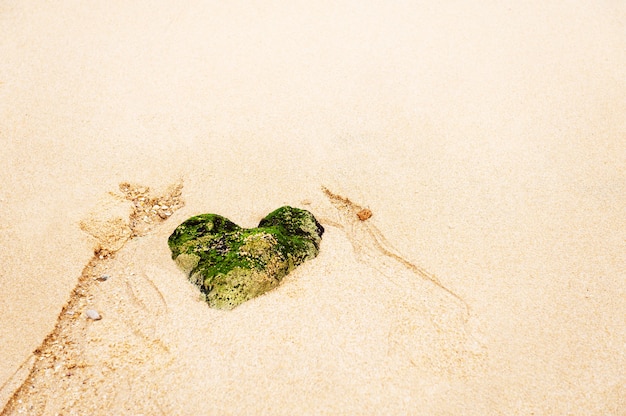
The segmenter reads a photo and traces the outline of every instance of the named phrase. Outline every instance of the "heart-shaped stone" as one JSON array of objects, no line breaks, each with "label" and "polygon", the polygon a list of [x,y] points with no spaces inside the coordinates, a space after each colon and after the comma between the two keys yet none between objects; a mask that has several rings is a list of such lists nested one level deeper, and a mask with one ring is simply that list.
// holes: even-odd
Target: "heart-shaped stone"
[{"label": "heart-shaped stone", "polygon": [[206,300],[210,307],[220,309],[231,309],[244,302],[278,286],[280,282],[289,272],[302,263],[317,256],[324,229],[310,212],[306,210],[284,206],[274,211],[261,220],[258,227],[249,229],[242,228],[226,218],[215,214],[203,214],[190,218],[177,227],[167,241],[172,253],[172,257],[183,271],[188,274],[191,282],[197,285],[205,295]]}]

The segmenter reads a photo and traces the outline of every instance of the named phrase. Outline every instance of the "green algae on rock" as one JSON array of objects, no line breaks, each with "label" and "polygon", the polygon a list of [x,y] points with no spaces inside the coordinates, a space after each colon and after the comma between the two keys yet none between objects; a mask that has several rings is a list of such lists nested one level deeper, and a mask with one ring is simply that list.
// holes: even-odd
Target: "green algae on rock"
[{"label": "green algae on rock", "polygon": [[324,229],[309,211],[285,206],[274,211],[261,220],[257,228],[248,229],[242,228],[226,218],[215,214],[203,214],[190,218],[177,227],[167,241],[172,253],[172,257],[183,271],[188,274],[190,281],[198,286],[203,293],[210,307],[218,309],[231,309],[246,301],[262,294],[276,287],[287,274],[303,262],[317,256]]}]

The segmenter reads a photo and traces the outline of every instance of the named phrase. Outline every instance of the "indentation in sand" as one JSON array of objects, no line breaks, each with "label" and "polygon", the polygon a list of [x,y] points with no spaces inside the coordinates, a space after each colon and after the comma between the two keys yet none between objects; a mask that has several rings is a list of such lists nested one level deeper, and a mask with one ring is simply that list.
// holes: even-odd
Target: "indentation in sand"
[{"label": "indentation in sand", "polygon": [[[34,360],[30,373],[25,381],[8,402],[1,414],[64,414],[71,410],[95,414],[103,409],[124,412],[127,399],[121,396],[133,394],[132,378],[153,376],[154,367],[167,366],[172,360],[164,355],[170,352],[158,332],[154,317],[163,315],[167,310],[167,304],[162,293],[146,274],[139,275],[130,269],[119,269],[119,262],[113,262],[117,252],[134,237],[145,235],[184,205],[182,198],[182,181],[169,186],[163,193],[153,194],[148,187],[126,183],[120,184],[120,193],[110,193],[80,224],[81,229],[94,238],[94,256],[85,267],[68,301],[59,315],[55,328],[22,366],[20,371]],[[97,322],[87,320],[84,311],[94,309],[104,317]],[[162,413],[158,397],[154,397],[152,411]],[[145,391],[145,398],[149,399],[156,389]],[[161,360],[158,366],[144,364],[155,360]]]}]

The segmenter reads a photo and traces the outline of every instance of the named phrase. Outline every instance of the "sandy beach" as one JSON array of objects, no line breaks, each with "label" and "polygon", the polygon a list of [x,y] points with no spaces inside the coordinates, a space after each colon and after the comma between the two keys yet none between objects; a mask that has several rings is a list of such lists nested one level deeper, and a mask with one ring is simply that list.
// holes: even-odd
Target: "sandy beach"
[{"label": "sandy beach", "polygon": [[[56,2],[7,1],[0,8],[0,280],[0,415],[145,414],[186,415],[209,414],[626,415],[626,33],[626,6],[613,2],[529,2],[511,5],[477,2],[438,5],[431,2],[183,2]],[[188,217],[217,212],[244,227],[255,227],[266,214],[285,204],[310,210],[325,228],[318,257],[299,266],[275,289],[228,312],[210,309],[171,258],[166,238]],[[168,214],[138,208],[139,197],[168,207]],[[353,211],[356,206],[369,208],[374,216],[361,222]],[[102,320],[87,319],[88,309],[98,310]]]}]

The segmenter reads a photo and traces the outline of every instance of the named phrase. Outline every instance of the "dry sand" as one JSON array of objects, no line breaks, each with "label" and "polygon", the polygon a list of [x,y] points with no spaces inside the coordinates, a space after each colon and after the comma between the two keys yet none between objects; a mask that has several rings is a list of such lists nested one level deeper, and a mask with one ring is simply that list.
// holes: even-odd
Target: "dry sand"
[{"label": "dry sand", "polygon": [[[1,139],[0,192],[0,407],[8,414],[626,414],[626,43],[626,7],[616,2],[436,5],[432,2],[279,4],[275,2],[90,4],[9,2],[0,5],[0,83]],[[326,227],[320,255],[291,273],[280,287],[229,312],[210,310],[171,260],[165,239],[188,216],[205,212],[221,213],[243,226],[254,226],[268,212],[286,203],[311,210]],[[179,201],[165,221],[154,212],[147,227],[117,188],[123,181],[150,188],[149,195]],[[362,223],[342,201],[329,199],[322,187],[372,210],[373,217]],[[103,244],[116,254],[94,257],[94,248]],[[84,311],[97,308],[103,319],[87,320]],[[183,182],[180,199],[168,186]]]}]

